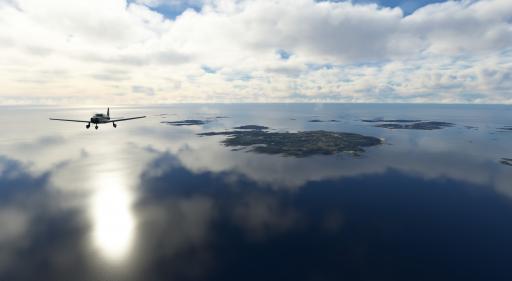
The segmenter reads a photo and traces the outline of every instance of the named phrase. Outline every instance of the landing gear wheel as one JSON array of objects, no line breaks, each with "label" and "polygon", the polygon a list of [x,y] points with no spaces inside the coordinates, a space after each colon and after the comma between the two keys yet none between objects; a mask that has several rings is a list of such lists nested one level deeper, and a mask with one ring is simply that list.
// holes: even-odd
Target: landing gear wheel
[{"label": "landing gear wheel", "polygon": [[87,124],[86,127],[86,129],[89,129],[90,128],[90,124]]},{"label": "landing gear wheel", "polygon": [[116,128],[117,126],[117,124],[113,123],[113,127]]},{"label": "landing gear wheel", "polygon": [[98,128],[97,124],[95,127],[96,131]]}]

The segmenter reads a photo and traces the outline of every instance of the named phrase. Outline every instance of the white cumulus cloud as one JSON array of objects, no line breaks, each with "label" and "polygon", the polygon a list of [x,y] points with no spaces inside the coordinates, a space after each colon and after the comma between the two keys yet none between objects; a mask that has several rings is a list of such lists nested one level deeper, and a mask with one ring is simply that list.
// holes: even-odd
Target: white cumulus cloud
[{"label": "white cumulus cloud", "polygon": [[[399,8],[388,8],[373,4],[356,4],[349,1],[337,2],[306,0],[190,0],[186,1],[166,0],[101,0],[79,1],[49,0],[0,0],[0,103],[113,103],[226,102],[304,101],[379,102],[453,102],[512,103],[510,92],[512,71],[512,0],[451,1],[427,5],[407,15]],[[171,19],[160,13],[160,6],[180,7],[182,13]]]}]

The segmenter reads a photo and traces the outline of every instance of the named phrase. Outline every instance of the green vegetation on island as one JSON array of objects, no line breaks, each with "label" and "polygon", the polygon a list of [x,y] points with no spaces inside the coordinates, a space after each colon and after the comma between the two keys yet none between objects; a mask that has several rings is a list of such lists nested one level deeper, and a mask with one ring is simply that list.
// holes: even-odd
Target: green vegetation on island
[{"label": "green vegetation on island", "polygon": [[315,119],[311,119],[313,120],[309,120],[308,122],[312,123],[316,123],[331,122],[339,122],[339,120],[331,119],[333,120],[325,120]]},{"label": "green vegetation on island", "polygon": [[236,127],[233,129],[248,130],[264,130],[269,129],[269,128],[265,126],[253,125],[245,125],[243,126]]},{"label": "green vegetation on island", "polygon": [[417,120],[399,119],[365,119],[361,121],[363,122],[372,123],[413,123],[420,122],[423,120]]},{"label": "green vegetation on island", "polygon": [[370,123],[382,123],[375,125],[375,127],[391,129],[401,129],[422,130],[434,130],[441,129],[454,126],[456,124],[446,122],[432,121],[415,120],[407,119],[383,119],[378,118],[374,119],[364,119],[360,121]]},{"label": "green vegetation on island", "polygon": [[421,130],[436,130],[454,126],[454,125],[455,124],[446,122],[428,121],[421,121],[423,122],[418,122],[409,124],[397,123],[387,123],[375,125],[375,127],[385,128],[390,129],[400,129]]},{"label": "green vegetation on island", "polygon": [[181,120],[179,121],[165,121],[160,123],[162,123],[171,125],[176,126],[186,126],[199,125],[203,125],[207,123],[208,123],[208,121],[200,120]]},{"label": "green vegetation on island", "polygon": [[261,130],[233,130],[235,131],[213,132],[201,133],[200,136],[207,136],[224,135],[228,137],[221,142],[226,146],[233,147],[251,147],[250,151],[258,153],[271,154],[281,154],[285,156],[304,157],[315,155],[330,155],[343,152],[359,153],[364,152],[363,148],[382,144],[382,140],[378,138],[352,133],[321,131],[287,132],[269,132]]}]

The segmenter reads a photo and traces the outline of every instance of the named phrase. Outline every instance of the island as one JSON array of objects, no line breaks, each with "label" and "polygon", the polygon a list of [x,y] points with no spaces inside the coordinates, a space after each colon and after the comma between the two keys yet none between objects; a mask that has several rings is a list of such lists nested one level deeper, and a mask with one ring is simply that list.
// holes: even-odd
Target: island
[{"label": "island", "polygon": [[463,126],[467,129],[470,130],[478,130],[479,128],[475,126],[465,125],[467,126]]},{"label": "island", "polygon": [[314,119],[307,121],[313,123],[328,122],[339,122],[339,120],[333,120],[335,119],[329,120],[323,120],[317,119]]},{"label": "island", "polygon": [[262,130],[231,130],[233,131],[212,132],[200,133],[199,136],[210,136],[223,135],[228,137],[221,142],[228,147],[249,147],[251,152],[267,154],[278,154],[300,158],[315,155],[330,155],[343,152],[347,152],[356,155],[365,151],[364,148],[379,145],[383,143],[379,138],[352,133],[323,131],[283,132],[270,132]]},{"label": "island", "polygon": [[269,128],[265,126],[253,125],[245,125],[243,126],[236,127],[233,129],[248,130],[265,130],[269,129]]},{"label": "island", "polygon": [[363,119],[362,122],[373,123],[413,123],[420,122],[423,120],[417,120],[399,119]]},{"label": "island", "polygon": [[454,124],[446,122],[428,121],[420,121],[422,122],[417,122],[409,124],[397,123],[387,123],[375,125],[375,127],[391,129],[400,129],[421,130],[436,130],[454,126]]},{"label": "island", "polygon": [[512,126],[505,126],[501,128],[499,128],[499,130],[506,131],[512,131]]},{"label": "island", "polygon": [[512,166],[512,158],[502,158],[500,162],[500,163],[508,166]]},{"label": "island", "polygon": [[199,125],[203,125],[207,123],[208,123],[208,121],[202,120],[182,120],[178,121],[165,121],[160,123],[176,126],[186,126]]}]

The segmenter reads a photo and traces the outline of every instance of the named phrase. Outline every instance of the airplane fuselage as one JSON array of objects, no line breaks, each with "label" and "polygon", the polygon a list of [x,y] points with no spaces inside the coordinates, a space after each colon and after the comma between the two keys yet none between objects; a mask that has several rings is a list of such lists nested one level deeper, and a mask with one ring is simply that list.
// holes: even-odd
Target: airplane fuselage
[{"label": "airplane fuselage", "polygon": [[114,128],[117,127],[117,123],[116,125],[115,122],[111,121],[109,111],[108,109],[107,114],[98,113],[91,117],[89,125],[88,123],[86,126],[87,130],[90,126],[90,124],[91,123],[94,124],[96,129],[98,128],[97,124],[103,124],[112,122]]},{"label": "airplane fuselage", "polygon": [[100,124],[109,123],[110,121],[110,116],[100,115],[97,114],[90,118],[90,122],[94,124]]}]

